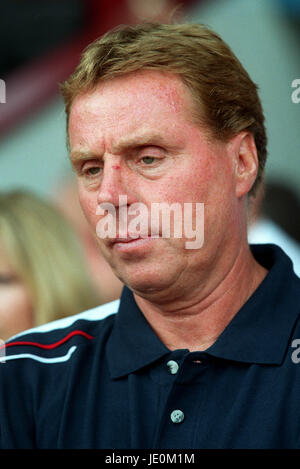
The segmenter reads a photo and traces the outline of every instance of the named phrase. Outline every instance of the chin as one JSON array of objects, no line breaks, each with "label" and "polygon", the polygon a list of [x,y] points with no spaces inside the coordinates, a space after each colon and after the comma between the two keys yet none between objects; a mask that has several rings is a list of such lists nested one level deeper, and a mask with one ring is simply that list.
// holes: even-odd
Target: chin
[{"label": "chin", "polygon": [[173,279],[168,278],[167,275],[157,275],[157,272],[150,272],[142,274],[138,273],[134,275],[130,275],[124,276],[122,281],[136,294],[147,299],[147,298],[155,300],[155,297],[161,297],[164,291],[167,294],[174,284]]}]

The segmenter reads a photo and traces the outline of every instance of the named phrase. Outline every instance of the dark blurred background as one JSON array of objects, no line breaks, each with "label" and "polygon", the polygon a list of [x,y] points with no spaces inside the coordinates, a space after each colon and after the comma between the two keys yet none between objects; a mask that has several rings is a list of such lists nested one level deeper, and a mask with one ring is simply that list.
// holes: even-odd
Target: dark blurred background
[{"label": "dark blurred background", "polygon": [[52,51],[57,47],[61,46],[65,41],[79,33],[87,23],[88,17],[88,12],[85,3],[80,0],[53,0],[49,1],[31,0],[13,0],[7,1],[1,0],[0,5],[1,14],[0,21],[0,42],[1,46],[0,63],[1,77],[6,78],[11,72],[32,60],[37,58]]}]

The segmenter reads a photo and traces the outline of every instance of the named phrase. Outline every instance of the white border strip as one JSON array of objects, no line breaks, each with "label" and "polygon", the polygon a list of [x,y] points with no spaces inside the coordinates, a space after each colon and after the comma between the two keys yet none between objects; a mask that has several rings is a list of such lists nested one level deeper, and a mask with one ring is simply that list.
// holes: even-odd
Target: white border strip
[{"label": "white border strip", "polygon": [[70,326],[78,320],[96,321],[104,319],[108,316],[112,314],[116,314],[119,308],[120,300],[118,299],[83,312],[50,322],[21,332],[9,338],[9,341],[27,334],[35,332],[41,333],[66,328]]},{"label": "white border strip", "polygon": [[0,357],[0,363],[5,364],[7,361],[15,359],[20,359],[27,358],[35,360],[39,362],[52,364],[50,363],[59,363],[68,361],[77,348],[77,346],[72,346],[68,351],[66,355],[58,357],[50,358],[46,358],[42,357],[32,354],[21,354],[4,356]]}]

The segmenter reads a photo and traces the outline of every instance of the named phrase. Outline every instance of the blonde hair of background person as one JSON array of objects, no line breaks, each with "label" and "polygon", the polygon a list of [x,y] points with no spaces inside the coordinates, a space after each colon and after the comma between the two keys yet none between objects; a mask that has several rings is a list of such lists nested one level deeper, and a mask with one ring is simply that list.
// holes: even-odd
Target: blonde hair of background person
[{"label": "blonde hair of background person", "polygon": [[[93,307],[99,304],[100,300],[92,286],[83,258],[81,248],[74,232],[59,211],[48,202],[33,194],[23,191],[14,191],[0,194],[0,247],[2,262],[2,273],[0,264],[0,276],[2,280],[0,287],[0,337],[5,340],[23,329],[35,326],[73,314]],[[9,308],[5,309],[3,288],[10,288],[10,282],[20,283],[24,286],[31,303],[31,319],[26,320],[21,309],[20,320],[18,324],[16,307],[12,312],[14,318],[8,318],[8,312]],[[5,279],[5,266],[3,272],[3,260],[10,273]],[[9,326],[5,325],[5,320],[10,321]]]}]

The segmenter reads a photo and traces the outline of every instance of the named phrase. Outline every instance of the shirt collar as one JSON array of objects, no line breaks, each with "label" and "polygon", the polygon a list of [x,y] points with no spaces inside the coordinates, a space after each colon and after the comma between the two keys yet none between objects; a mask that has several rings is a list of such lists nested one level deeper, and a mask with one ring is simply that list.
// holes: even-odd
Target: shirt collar
[{"label": "shirt collar", "polygon": [[257,261],[269,271],[264,280],[227,326],[217,340],[206,352],[211,355],[226,359],[244,362],[262,364],[279,364],[283,361],[295,323],[300,313],[300,280],[294,273],[291,260],[280,247],[271,244],[264,245],[252,245],[251,250]]},{"label": "shirt collar", "polygon": [[125,286],[122,292],[119,308],[108,344],[108,356],[110,371],[113,378],[118,378],[135,371],[151,363],[169,353],[169,349],[162,343],[147,321],[136,303],[132,292]]},{"label": "shirt collar", "polygon": [[[260,285],[227,326],[214,344],[206,350],[205,354],[220,358],[242,362],[262,364],[281,364],[288,346],[291,333],[300,311],[300,279],[294,274],[291,261],[278,245],[251,245],[252,253],[259,263],[269,270],[268,274]],[[168,354],[169,350],[160,340],[146,320],[136,303],[132,292],[125,286],[122,293],[119,309],[108,344],[108,357],[111,374],[113,378],[124,376],[141,368]]]}]

